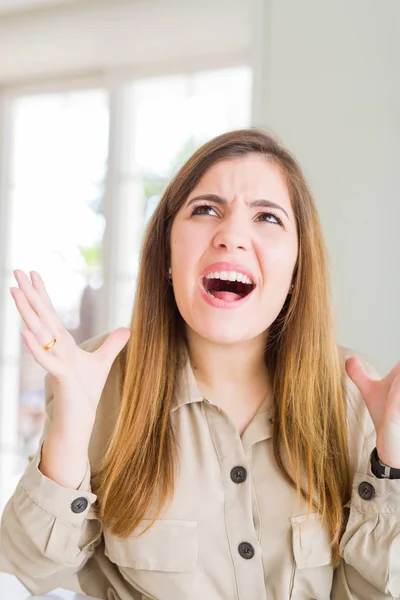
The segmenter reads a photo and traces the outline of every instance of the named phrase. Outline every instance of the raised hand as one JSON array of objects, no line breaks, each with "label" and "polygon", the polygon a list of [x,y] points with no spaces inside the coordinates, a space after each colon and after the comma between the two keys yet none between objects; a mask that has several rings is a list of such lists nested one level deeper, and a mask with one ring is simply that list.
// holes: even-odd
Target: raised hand
[{"label": "raised hand", "polygon": [[[77,345],[70,333],[66,330],[54,309],[42,279],[38,273],[32,271],[29,278],[21,269],[13,272],[19,287],[9,288],[26,328],[21,333],[25,344],[36,361],[50,374],[54,397],[53,427],[59,430],[76,431],[80,427],[92,429],[98,403],[112,364],[129,339],[130,333],[129,328],[119,328],[109,335],[101,347],[96,352],[86,352]],[[52,347],[47,350],[44,348],[52,343]]]},{"label": "raised hand", "polygon": [[380,380],[376,380],[369,377],[361,363],[357,358],[352,357],[346,361],[346,370],[349,376],[361,392],[374,424],[376,432],[376,447],[380,460],[387,465],[395,469],[400,468],[400,362],[398,362],[388,374]]}]

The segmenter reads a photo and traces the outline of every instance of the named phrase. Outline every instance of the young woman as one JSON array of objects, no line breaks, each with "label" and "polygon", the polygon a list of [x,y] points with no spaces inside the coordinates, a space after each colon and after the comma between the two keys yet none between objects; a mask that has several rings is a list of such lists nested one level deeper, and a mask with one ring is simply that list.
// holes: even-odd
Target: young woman
[{"label": "young woman", "polygon": [[35,594],[60,586],[74,570],[85,593],[107,600],[328,600],[378,600],[400,596],[400,362],[381,380],[367,363],[336,344],[331,315],[326,256],[318,215],[302,173],[294,158],[268,135],[253,129],[223,134],[200,148],[169,184],[148,226],[144,240],[139,278],[131,325],[77,347],[55,313],[40,275],[15,271],[18,287],[10,290],[26,326],[22,337],[36,361],[46,369],[46,423],[41,444],[7,505],[2,520],[2,546],[19,579]]}]

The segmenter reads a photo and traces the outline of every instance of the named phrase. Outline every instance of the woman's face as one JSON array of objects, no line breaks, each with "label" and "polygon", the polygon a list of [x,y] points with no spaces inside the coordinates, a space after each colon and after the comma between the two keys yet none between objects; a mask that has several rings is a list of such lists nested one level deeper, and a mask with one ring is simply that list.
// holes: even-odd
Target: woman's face
[{"label": "woman's face", "polygon": [[298,245],[296,226],[288,190],[279,168],[260,155],[252,154],[247,156],[222,161],[210,167],[190,194],[176,216],[171,230],[171,261],[173,289],[178,308],[188,327],[202,337],[219,344],[233,344],[255,338],[264,333],[277,317],[288,294],[297,257]]}]

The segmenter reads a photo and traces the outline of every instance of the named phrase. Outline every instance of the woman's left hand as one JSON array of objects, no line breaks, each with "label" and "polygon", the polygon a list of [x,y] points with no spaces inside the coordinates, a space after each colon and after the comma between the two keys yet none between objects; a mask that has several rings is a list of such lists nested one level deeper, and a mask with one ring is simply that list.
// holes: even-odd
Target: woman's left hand
[{"label": "woman's left hand", "polygon": [[393,468],[400,468],[400,362],[398,362],[386,376],[379,380],[372,379],[366,372],[359,359],[352,357],[347,360],[345,364],[347,373],[362,394],[374,424],[376,432],[376,445],[378,456],[383,463]]}]

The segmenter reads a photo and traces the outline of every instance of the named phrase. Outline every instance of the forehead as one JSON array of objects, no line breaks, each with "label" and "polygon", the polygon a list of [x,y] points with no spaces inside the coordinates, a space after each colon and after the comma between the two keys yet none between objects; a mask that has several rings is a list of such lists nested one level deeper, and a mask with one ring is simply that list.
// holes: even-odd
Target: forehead
[{"label": "forehead", "polygon": [[229,201],[237,197],[242,197],[246,200],[250,200],[266,198],[270,200],[280,201],[285,208],[291,208],[290,195],[283,175],[279,167],[262,155],[252,154],[247,156],[224,160],[214,164],[210,167],[192,191],[188,199],[198,194],[211,192],[222,195]]}]

